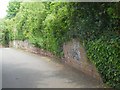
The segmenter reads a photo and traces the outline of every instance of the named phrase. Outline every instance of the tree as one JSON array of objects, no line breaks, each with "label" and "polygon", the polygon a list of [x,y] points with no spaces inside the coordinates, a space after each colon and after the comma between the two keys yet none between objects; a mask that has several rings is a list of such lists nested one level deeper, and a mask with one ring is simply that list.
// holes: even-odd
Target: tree
[{"label": "tree", "polygon": [[19,10],[20,6],[20,2],[15,1],[13,2],[9,2],[7,13],[7,18],[11,19],[11,18],[15,17],[17,13]]}]

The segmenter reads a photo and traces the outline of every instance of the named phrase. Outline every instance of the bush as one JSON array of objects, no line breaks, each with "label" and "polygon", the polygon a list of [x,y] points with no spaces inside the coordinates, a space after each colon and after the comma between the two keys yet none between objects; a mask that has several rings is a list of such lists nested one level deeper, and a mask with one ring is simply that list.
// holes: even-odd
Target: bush
[{"label": "bush", "polygon": [[116,88],[120,88],[120,37],[116,37],[112,38],[109,40],[108,38],[104,37],[103,37],[99,39],[94,41],[89,41],[87,44],[87,53],[89,58],[96,66],[103,79],[103,81],[109,85],[110,86]]}]

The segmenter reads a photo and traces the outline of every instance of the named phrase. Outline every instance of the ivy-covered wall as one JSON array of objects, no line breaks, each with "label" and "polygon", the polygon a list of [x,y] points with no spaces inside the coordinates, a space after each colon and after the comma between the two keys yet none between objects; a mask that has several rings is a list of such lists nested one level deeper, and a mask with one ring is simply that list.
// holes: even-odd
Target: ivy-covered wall
[{"label": "ivy-covered wall", "polygon": [[106,83],[110,86],[116,88],[120,88],[120,35],[120,28],[119,24],[120,16],[119,10],[120,6],[119,3],[115,2],[98,2],[95,3],[91,2],[92,3],[85,2],[87,3],[79,2],[22,2],[16,3],[11,1],[8,7],[8,14],[5,20],[4,21],[6,25],[6,30],[10,31],[9,32],[9,40],[19,39],[20,40],[26,40],[26,39],[37,47],[42,48],[53,53],[54,54],[60,57],[64,56],[63,49],[63,44],[67,41],[72,40],[70,39],[75,38],[80,39],[80,42],[82,42],[85,48],[88,55],[88,58],[95,64],[105,83]]},{"label": "ivy-covered wall", "polygon": [[118,38],[112,38],[109,40],[105,38],[107,37],[103,37],[97,40],[88,42],[87,45],[88,45],[87,48],[87,52],[88,56],[92,63],[93,62],[95,64],[98,70],[102,77],[104,82],[105,82],[109,85],[116,88],[120,88],[120,38],[116,37]]}]

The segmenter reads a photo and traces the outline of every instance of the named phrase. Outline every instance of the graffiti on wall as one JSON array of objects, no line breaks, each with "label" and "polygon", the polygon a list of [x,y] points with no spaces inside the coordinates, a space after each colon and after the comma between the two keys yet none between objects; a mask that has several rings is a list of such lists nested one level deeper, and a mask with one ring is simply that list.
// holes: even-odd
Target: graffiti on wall
[{"label": "graffiti on wall", "polygon": [[73,41],[73,45],[69,51],[69,56],[74,59],[79,61],[81,57],[80,54],[80,50],[79,52],[80,47],[79,42]]}]

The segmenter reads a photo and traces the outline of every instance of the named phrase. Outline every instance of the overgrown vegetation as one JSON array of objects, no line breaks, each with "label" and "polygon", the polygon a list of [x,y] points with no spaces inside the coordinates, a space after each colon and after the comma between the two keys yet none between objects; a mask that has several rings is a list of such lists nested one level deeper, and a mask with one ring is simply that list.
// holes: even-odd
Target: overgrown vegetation
[{"label": "overgrown vegetation", "polygon": [[5,28],[9,33],[9,40],[19,39],[20,40],[28,40],[32,43],[37,47],[42,48],[49,51],[58,56],[62,57],[63,55],[62,45],[67,41],[73,38],[78,38],[82,41],[84,46],[85,46],[88,56],[89,59],[95,64],[105,83],[112,87],[120,89],[120,27],[119,25],[120,15],[119,11],[118,11],[120,7],[119,3],[95,3],[69,2],[27,2],[29,3],[23,2],[11,2],[8,7],[8,14],[5,20],[4,21],[7,27]]},{"label": "overgrown vegetation", "polygon": [[4,19],[0,19],[0,45],[2,45],[6,47],[8,47],[9,43],[9,32],[6,28],[5,26]]},{"label": "overgrown vegetation", "polygon": [[105,36],[101,37],[100,39],[93,41],[88,42],[87,52],[90,59],[96,66],[103,79],[103,81],[107,83],[109,85],[116,88],[120,88],[120,37],[114,37],[114,35],[111,39],[109,36],[109,39]]}]

